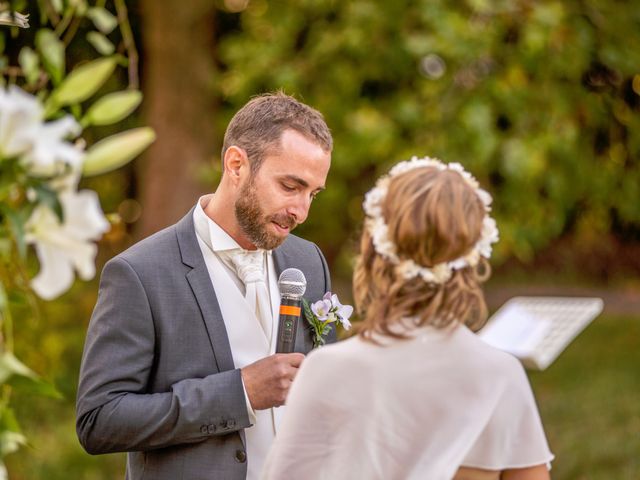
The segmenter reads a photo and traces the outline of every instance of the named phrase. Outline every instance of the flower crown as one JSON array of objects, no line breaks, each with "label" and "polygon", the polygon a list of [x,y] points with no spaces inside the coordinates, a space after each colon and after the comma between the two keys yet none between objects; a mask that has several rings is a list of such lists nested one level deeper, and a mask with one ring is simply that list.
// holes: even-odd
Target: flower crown
[{"label": "flower crown", "polygon": [[[389,172],[378,180],[375,187],[366,194],[363,206],[366,216],[365,224],[371,236],[375,251],[396,266],[396,270],[406,279],[411,279],[419,276],[427,283],[443,284],[449,280],[454,270],[477,265],[481,257],[490,258],[492,250],[492,244],[498,241],[498,231],[495,220],[489,216],[492,199],[491,195],[480,187],[475,178],[458,163],[452,163],[446,164],[437,159],[427,157],[423,158],[418,158],[414,156],[411,160],[398,163]],[[388,187],[392,178],[411,170],[423,167],[433,167],[440,171],[449,170],[458,172],[462,177],[475,191],[485,208],[485,214],[480,238],[473,248],[465,255],[454,260],[437,264],[432,267],[424,267],[409,259],[400,259],[395,245],[388,235],[388,227],[383,218],[382,211],[382,205],[388,191]]]}]

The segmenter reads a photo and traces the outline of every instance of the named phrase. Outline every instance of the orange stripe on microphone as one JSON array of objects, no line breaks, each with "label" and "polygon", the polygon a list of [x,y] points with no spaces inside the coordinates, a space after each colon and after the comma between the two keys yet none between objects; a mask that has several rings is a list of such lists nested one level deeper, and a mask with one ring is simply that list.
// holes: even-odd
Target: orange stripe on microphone
[{"label": "orange stripe on microphone", "polygon": [[285,305],[281,305],[280,308],[280,314],[283,315],[300,316],[301,312],[301,308],[300,307]]}]

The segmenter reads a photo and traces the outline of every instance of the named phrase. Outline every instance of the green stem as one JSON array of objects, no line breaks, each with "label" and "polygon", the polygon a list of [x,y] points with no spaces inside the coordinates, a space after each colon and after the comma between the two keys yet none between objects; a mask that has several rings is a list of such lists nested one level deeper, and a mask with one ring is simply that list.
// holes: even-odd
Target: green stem
[{"label": "green stem", "polygon": [[75,7],[69,6],[65,11],[62,19],[55,27],[54,33],[59,39],[63,33],[67,28],[74,17],[75,11]]},{"label": "green stem", "polygon": [[41,0],[41,8],[46,12],[46,16],[48,17],[53,25],[57,25],[60,20],[60,18],[53,6],[49,0]]},{"label": "green stem", "polygon": [[128,17],[128,11],[124,0],[115,0],[115,4],[118,22],[120,26],[120,30],[122,34],[125,47],[127,51],[128,62],[129,88],[137,90],[139,88],[138,69],[138,53],[135,44],[134,38]]},{"label": "green stem", "polygon": [[13,336],[14,329],[13,328],[13,318],[8,304],[4,309],[2,317],[3,339],[3,344],[1,347],[2,352],[13,352],[14,345]]},{"label": "green stem", "polygon": [[81,20],[79,17],[74,16],[62,40],[66,48],[70,44],[72,40],[75,36],[78,30]]}]

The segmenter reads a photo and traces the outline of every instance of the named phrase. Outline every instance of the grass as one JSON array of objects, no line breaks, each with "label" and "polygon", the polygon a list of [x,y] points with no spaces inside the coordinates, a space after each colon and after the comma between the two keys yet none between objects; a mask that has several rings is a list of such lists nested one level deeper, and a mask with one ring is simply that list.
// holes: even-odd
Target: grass
[{"label": "grass", "polygon": [[553,466],[552,475],[555,480],[607,480],[640,478],[640,355],[640,317],[604,317],[596,319],[545,372],[530,372],[531,380],[551,448],[556,456]]},{"label": "grass", "polygon": [[[640,316],[618,317],[604,316],[597,318],[545,372],[529,372],[550,445],[556,457],[553,466],[552,475],[554,480],[621,480],[640,478],[640,360]],[[83,452],[76,439],[74,429],[74,406],[75,386],[69,378],[76,376],[68,373],[66,382],[56,381],[67,397],[63,402],[39,398],[21,398],[16,406],[31,446],[6,458],[11,480],[109,480],[122,479],[124,475],[124,458],[121,454],[92,457]],[[63,370],[72,370],[79,361],[79,354],[67,351],[60,354],[60,362],[55,365]],[[76,333],[80,330],[77,325],[71,330]],[[72,341],[81,345],[82,338]]]}]

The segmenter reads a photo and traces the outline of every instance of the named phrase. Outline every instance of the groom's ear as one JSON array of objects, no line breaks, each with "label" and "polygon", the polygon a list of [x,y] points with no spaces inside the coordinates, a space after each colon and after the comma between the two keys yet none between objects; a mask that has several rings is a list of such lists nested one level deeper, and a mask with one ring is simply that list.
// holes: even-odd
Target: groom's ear
[{"label": "groom's ear", "polygon": [[223,175],[234,185],[239,185],[242,183],[242,179],[250,173],[250,167],[248,157],[244,149],[236,146],[230,146],[225,152],[223,160]]}]

